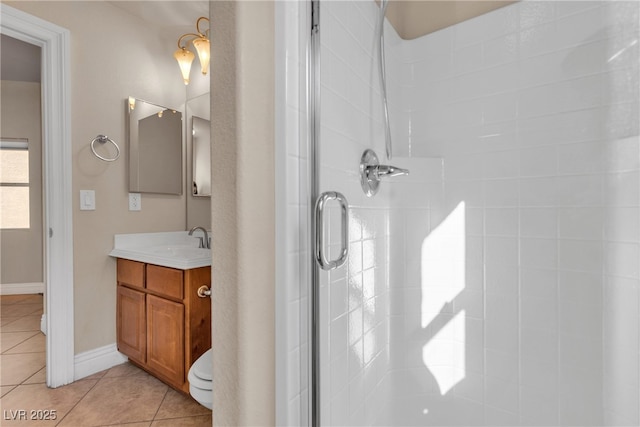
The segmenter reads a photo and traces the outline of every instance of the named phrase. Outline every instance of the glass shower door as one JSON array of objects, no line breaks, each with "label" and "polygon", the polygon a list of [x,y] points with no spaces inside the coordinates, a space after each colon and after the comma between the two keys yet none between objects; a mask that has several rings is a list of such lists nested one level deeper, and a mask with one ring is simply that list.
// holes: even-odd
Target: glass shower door
[{"label": "glass shower door", "polygon": [[[375,149],[382,156],[384,152],[384,129],[382,124],[377,65],[372,60],[375,48],[375,29],[378,8],[374,2],[349,2],[315,1],[315,23],[317,24],[311,57],[315,62],[315,76],[311,82],[315,96],[313,118],[315,142],[312,146],[315,156],[311,176],[316,179],[313,200],[315,207],[315,282],[316,302],[314,319],[317,351],[313,351],[316,370],[315,421],[320,425],[370,425],[380,417],[386,401],[386,376],[389,353],[388,327],[389,189],[381,191],[374,197],[368,197],[361,186],[360,162],[366,150]],[[344,264],[332,260],[345,259]]]},{"label": "glass shower door", "polygon": [[[411,170],[411,176],[388,181],[372,198],[360,186],[359,163],[365,150],[372,149],[383,160],[385,143],[377,58],[376,24],[379,10],[375,1],[320,1],[318,7],[315,132],[314,205],[323,192],[338,192],[348,201],[348,255],[344,266],[329,271],[316,269],[317,391],[319,425],[639,425],[639,375],[640,191],[639,2],[543,1],[516,2],[413,40],[401,40],[389,26],[385,26],[391,121],[395,139],[393,163]],[[344,248],[341,206],[328,199],[322,221],[326,260],[336,259]]]}]

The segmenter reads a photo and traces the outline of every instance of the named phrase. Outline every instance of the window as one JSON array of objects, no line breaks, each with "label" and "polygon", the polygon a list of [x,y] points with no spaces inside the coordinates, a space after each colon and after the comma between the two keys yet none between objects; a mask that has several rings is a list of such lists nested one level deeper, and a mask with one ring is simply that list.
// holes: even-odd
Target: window
[{"label": "window", "polygon": [[29,161],[28,140],[20,138],[14,139],[0,139],[0,229],[28,229],[30,225],[29,180]]}]

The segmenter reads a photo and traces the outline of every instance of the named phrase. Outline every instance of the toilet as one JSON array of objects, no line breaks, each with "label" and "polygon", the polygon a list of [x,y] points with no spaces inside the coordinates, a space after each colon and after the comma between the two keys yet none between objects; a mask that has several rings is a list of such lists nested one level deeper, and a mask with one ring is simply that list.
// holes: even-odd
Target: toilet
[{"label": "toilet", "polygon": [[212,409],[212,349],[208,349],[203,355],[199,357],[191,367],[188,374],[189,388],[190,395],[198,402],[209,409]]}]

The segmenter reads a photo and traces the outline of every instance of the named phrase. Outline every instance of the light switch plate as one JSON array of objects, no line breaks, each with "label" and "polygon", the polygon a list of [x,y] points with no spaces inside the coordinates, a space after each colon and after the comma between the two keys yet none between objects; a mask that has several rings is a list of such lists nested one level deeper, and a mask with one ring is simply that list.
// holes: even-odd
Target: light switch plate
[{"label": "light switch plate", "polygon": [[80,190],[80,210],[96,210],[95,194],[95,190]]},{"label": "light switch plate", "polygon": [[140,211],[141,209],[141,194],[139,193],[129,193],[129,210],[132,211]]}]

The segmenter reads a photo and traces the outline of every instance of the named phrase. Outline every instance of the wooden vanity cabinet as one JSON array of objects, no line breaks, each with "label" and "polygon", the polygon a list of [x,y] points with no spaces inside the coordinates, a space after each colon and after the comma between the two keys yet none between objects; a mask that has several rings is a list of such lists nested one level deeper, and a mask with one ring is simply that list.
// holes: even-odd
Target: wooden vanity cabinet
[{"label": "wooden vanity cabinet", "polygon": [[211,307],[210,298],[201,298],[197,296],[197,289],[202,285],[211,286],[211,267],[205,267],[183,270],[170,268],[123,259],[117,259],[117,342],[118,350],[129,357],[130,361],[178,390],[188,393],[188,384],[187,377],[190,366],[206,351],[211,347]]}]

